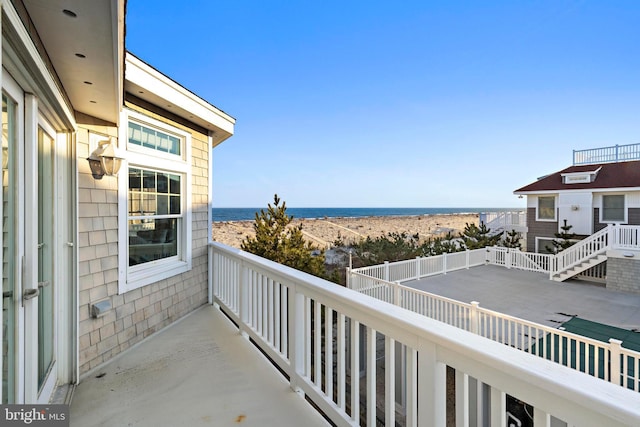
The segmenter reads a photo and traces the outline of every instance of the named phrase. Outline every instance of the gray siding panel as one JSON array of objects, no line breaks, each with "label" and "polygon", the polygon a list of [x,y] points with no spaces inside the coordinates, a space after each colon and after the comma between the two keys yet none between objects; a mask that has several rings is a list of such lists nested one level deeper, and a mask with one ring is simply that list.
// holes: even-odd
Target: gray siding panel
[{"label": "gray siding panel", "polygon": [[535,241],[537,237],[553,238],[558,229],[558,222],[536,221],[536,208],[527,208],[527,225],[528,229],[527,238],[527,252],[535,252]]}]

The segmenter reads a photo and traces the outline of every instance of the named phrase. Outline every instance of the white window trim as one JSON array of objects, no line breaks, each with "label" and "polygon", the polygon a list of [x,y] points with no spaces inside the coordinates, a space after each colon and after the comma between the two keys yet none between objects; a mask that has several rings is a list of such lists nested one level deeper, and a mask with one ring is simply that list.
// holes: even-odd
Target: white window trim
[{"label": "white window trim", "polygon": [[[536,221],[541,222],[557,222],[557,208],[558,210],[557,201],[557,196],[553,195],[539,195],[536,199],[536,203],[535,207],[536,211]],[[553,219],[545,218],[540,218],[539,215],[539,202],[540,198],[548,198],[551,197],[554,199],[554,207],[553,211],[554,215]]]},{"label": "white window trim", "polygon": [[[168,124],[131,110],[125,108],[121,117],[121,125],[119,131],[119,146],[126,157],[126,163],[118,174],[118,234],[119,238],[118,249],[119,276],[118,293],[122,294],[179,274],[192,270],[192,200],[191,135],[187,132],[183,131]],[[184,211],[183,222],[183,237],[178,243],[182,259],[172,257],[147,263],[131,268],[128,264],[128,179],[124,175],[128,170],[130,166],[164,171],[183,174],[184,180],[182,190],[184,194],[183,207]],[[161,152],[136,145],[128,145],[128,122],[130,118],[138,122],[179,137],[185,142],[180,156]]]},{"label": "white window trim", "polygon": [[[628,224],[628,204],[627,195],[623,193],[612,193],[610,194],[602,194],[600,197],[599,218],[599,222],[603,224]],[[624,204],[623,211],[624,209],[624,217],[623,221],[616,220],[612,221],[603,219],[604,209],[604,198],[607,196],[623,196]]]}]

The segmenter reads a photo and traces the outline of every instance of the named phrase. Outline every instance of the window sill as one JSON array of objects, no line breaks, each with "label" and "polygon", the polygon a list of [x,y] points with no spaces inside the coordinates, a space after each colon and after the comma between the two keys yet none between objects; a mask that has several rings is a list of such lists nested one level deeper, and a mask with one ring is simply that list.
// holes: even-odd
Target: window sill
[{"label": "window sill", "polygon": [[119,295],[148,285],[191,270],[191,263],[183,261],[172,261],[170,262],[162,263],[159,265],[155,265],[133,272],[129,272],[126,282],[122,283],[119,283]]}]

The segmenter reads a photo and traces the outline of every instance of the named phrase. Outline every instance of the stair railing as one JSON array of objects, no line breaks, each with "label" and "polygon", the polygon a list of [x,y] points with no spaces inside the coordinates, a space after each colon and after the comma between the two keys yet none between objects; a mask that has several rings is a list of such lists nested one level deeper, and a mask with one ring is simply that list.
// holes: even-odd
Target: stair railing
[{"label": "stair railing", "polygon": [[613,245],[616,233],[616,225],[608,225],[607,227],[580,241],[555,255],[552,260],[550,272],[550,277],[552,278],[596,255],[603,253]]}]

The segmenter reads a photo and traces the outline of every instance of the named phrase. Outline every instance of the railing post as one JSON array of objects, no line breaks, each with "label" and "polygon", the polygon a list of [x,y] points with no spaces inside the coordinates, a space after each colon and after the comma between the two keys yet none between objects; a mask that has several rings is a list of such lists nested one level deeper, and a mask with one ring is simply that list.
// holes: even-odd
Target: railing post
[{"label": "railing post", "polygon": [[447,253],[443,253],[443,274],[447,275]]},{"label": "railing post", "polygon": [[416,280],[419,280],[421,276],[421,272],[420,269],[421,261],[420,263],[421,258],[422,257],[418,256],[416,258]]},{"label": "railing post", "polygon": [[615,161],[618,162],[619,158],[619,145],[616,144],[615,147]]},{"label": "railing post", "polygon": [[401,306],[402,306],[401,296],[400,287],[400,282],[396,281],[393,288],[394,294],[393,301],[394,305]]},{"label": "railing post", "polygon": [[511,252],[509,248],[508,247],[505,253],[505,264],[507,269],[511,269],[512,265],[512,256]]},{"label": "railing post", "polygon": [[479,308],[479,302],[475,301],[472,301],[470,310],[469,319],[470,320],[469,331],[475,334],[479,334],[480,329]]},{"label": "railing post", "polygon": [[246,330],[249,322],[249,316],[250,306],[249,302],[251,293],[249,281],[249,271],[243,260],[240,264],[240,273],[238,291],[239,304],[238,307],[240,323],[239,326],[239,331],[244,338],[249,339],[249,336]]},{"label": "railing post", "polygon": [[350,282],[351,284],[351,269],[350,267],[346,267],[346,287],[349,289],[351,289]]},{"label": "railing post", "polygon": [[289,349],[289,357],[291,370],[290,381],[290,388],[299,395],[304,398],[304,392],[300,386],[301,378],[305,373],[305,332],[307,328],[305,324],[305,306],[304,295],[297,292],[295,285],[288,286],[288,307]]},{"label": "railing post", "polygon": [[207,246],[208,262],[207,269],[208,273],[207,277],[208,293],[208,303],[213,305],[214,299],[214,292],[213,273],[214,269],[213,268],[213,248],[210,242]]},{"label": "railing post", "polygon": [[[444,427],[446,424],[446,392],[447,388],[446,383],[446,365],[438,360],[437,355],[437,349],[435,344],[420,340],[418,341],[418,357],[419,361],[418,378],[418,404],[420,420],[420,425],[439,427]],[[373,423],[367,425],[376,425]]]},{"label": "railing post", "polygon": [[389,263],[388,261],[384,261],[384,279],[385,281],[389,281]]},{"label": "railing post", "polygon": [[611,338],[609,339],[610,361],[610,366],[609,381],[617,385],[622,385],[620,384],[621,374],[621,345],[623,341]]}]

